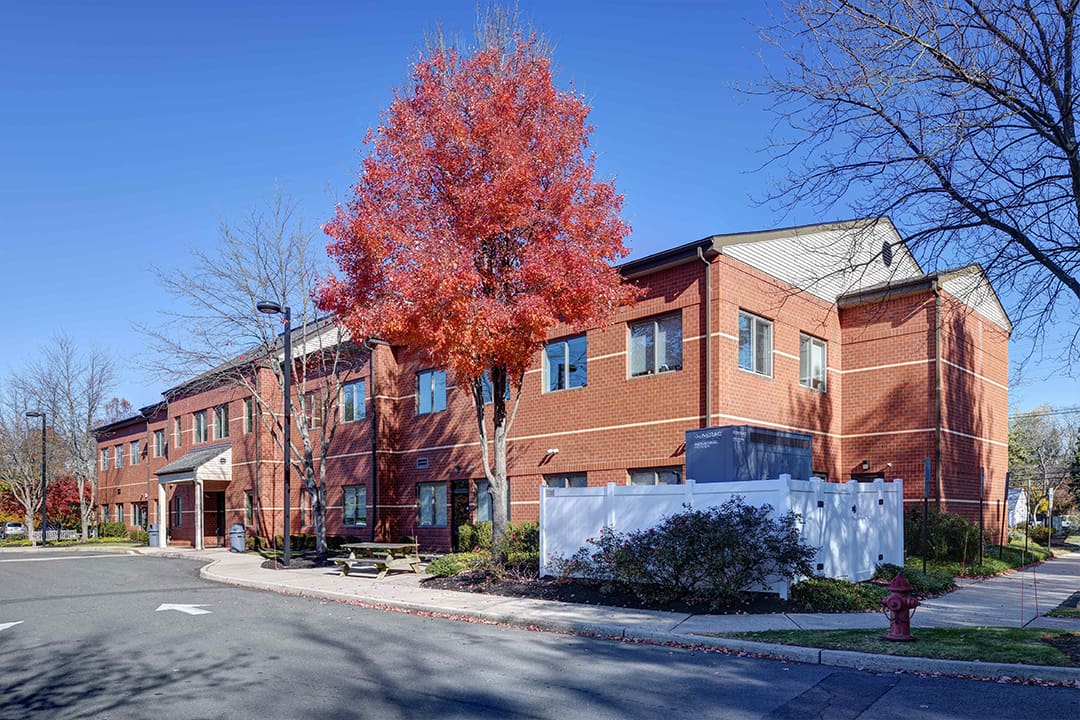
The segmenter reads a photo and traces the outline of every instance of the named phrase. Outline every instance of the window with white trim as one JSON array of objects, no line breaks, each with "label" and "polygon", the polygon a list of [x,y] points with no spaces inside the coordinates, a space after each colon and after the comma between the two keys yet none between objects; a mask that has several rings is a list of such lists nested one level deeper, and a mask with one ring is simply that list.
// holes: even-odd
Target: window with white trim
[{"label": "window with white trim", "polygon": [[476,522],[492,521],[492,498],[489,481],[477,481],[476,486],[475,519]]},{"label": "window with white trim", "polygon": [[117,445],[115,448],[115,468],[120,469],[123,465],[123,460],[124,452],[123,445]]},{"label": "window with white trim", "polygon": [[182,495],[175,495],[172,501],[172,527],[177,528],[182,527],[183,511]]},{"label": "window with white trim", "polygon": [[106,523],[110,522],[110,512],[109,505],[103,504],[101,507],[101,522]]},{"label": "window with white trim", "polygon": [[167,450],[166,451],[165,430],[163,429],[154,430],[154,457],[158,458],[165,457]]},{"label": "window with white trim", "polygon": [[827,346],[825,341],[805,334],[800,334],[800,385],[822,392],[826,392],[827,372]]},{"label": "window with white trim", "polygon": [[422,483],[417,485],[419,518],[419,525],[425,527],[445,527],[447,523],[447,489],[445,481],[438,483]]},{"label": "window with white trim", "polygon": [[131,441],[130,448],[131,465],[138,465],[140,460],[140,444],[138,440]]},{"label": "window with white trim", "polygon": [[772,335],[773,325],[771,321],[745,312],[739,312],[738,341],[738,368],[766,376],[772,377]]},{"label": "window with white trim", "polygon": [[[493,384],[490,378],[490,370],[485,370],[481,378],[481,386],[483,402],[486,404],[492,403],[494,394]],[[504,400],[509,400],[511,396],[511,385],[508,378],[505,384]]]},{"label": "window with white trim", "polygon": [[101,468],[104,472],[109,469],[109,448],[106,447],[101,449]]},{"label": "window with white trim", "polygon": [[182,448],[182,422],[181,417],[174,417],[174,447],[178,448]]},{"label": "window with white trim", "polygon": [[254,500],[253,491],[249,490],[245,492],[245,502],[244,509],[245,525],[250,526],[254,526]]},{"label": "window with white trim", "polygon": [[343,525],[352,527],[366,525],[366,486],[361,485],[343,487]]},{"label": "window with white trim", "polygon": [[364,419],[366,412],[366,403],[365,399],[366,389],[366,381],[360,380],[346,383],[342,386],[341,417],[342,422],[351,422]]},{"label": "window with white trim", "polygon": [[628,485],[669,485],[680,484],[682,481],[682,470],[678,467],[662,467],[657,468],[633,469],[629,471]]},{"label": "window with white trim", "polygon": [[253,432],[255,419],[254,408],[254,397],[248,397],[244,399],[244,433],[247,434]]},{"label": "window with white trim", "polygon": [[544,356],[545,390],[549,392],[587,386],[587,340],[585,334],[550,343],[545,347]]},{"label": "window with white trim", "polygon": [[125,523],[124,506],[121,502],[116,505],[116,522]]},{"label": "window with white trim", "polygon": [[195,444],[207,442],[207,412],[204,410],[193,413],[193,431],[194,435],[193,442]]},{"label": "window with white trim", "polygon": [[445,410],[446,406],[446,375],[444,371],[436,370],[430,370],[417,373],[417,414],[428,414]]},{"label": "window with white trim", "polygon": [[682,370],[682,340],[681,313],[676,313],[634,322],[629,324],[629,371],[631,377]]},{"label": "window with white trim", "polygon": [[229,437],[229,408],[227,403],[216,406],[214,409],[214,436],[216,440],[224,439]]}]

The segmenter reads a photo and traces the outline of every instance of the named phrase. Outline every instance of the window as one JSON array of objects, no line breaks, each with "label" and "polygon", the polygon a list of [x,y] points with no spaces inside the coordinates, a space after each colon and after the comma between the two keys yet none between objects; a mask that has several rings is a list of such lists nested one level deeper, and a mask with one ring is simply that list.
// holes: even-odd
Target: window
[{"label": "window", "polygon": [[738,335],[739,345],[739,368],[759,374],[772,377],[772,322],[756,316],[740,312],[739,317],[739,331]]},{"label": "window", "polygon": [[657,468],[629,470],[629,485],[649,485],[680,484],[682,480],[682,473],[680,468],[675,467]]},{"label": "window", "polygon": [[138,465],[140,460],[140,444],[137,440],[131,442],[130,446],[131,460],[131,465]]},{"label": "window", "polygon": [[173,498],[172,505],[172,526],[176,528],[182,527],[183,506],[182,497],[178,495]]},{"label": "window", "polygon": [[249,397],[244,400],[244,433],[247,434],[253,432],[254,428],[254,397]]},{"label": "window", "polygon": [[587,347],[586,336],[582,335],[564,340],[551,343],[545,349],[545,366],[546,388],[549,392],[571,388],[582,387],[587,384]]},{"label": "window", "polygon": [[193,413],[193,430],[194,434],[193,443],[196,444],[206,442],[207,438],[207,419],[206,410]]},{"label": "window", "polygon": [[447,492],[445,483],[423,483],[418,485],[419,515],[419,526],[434,526],[441,527],[446,526],[447,518]]},{"label": "window", "polygon": [[[486,369],[481,377],[481,382],[483,402],[486,404],[493,402],[493,384],[490,378],[490,371]],[[507,379],[504,395],[504,399],[509,400],[511,395],[510,383]]]},{"label": "window", "polygon": [[101,505],[101,522],[106,523],[110,522],[110,514],[108,505]]},{"label": "window", "polygon": [[343,525],[348,526],[361,526],[366,525],[366,486],[361,485],[343,487]]},{"label": "window", "polygon": [[300,525],[304,527],[311,525],[311,498],[309,494],[306,490],[301,491],[300,514]]},{"label": "window", "polygon": [[133,524],[145,530],[147,527],[148,518],[147,511],[147,503],[137,503],[132,505],[133,517]]},{"label": "window", "polygon": [[101,469],[104,471],[109,469],[109,448],[101,448]]},{"label": "window", "polygon": [[116,522],[121,523],[125,523],[124,508],[123,504],[116,504]]},{"label": "window", "polygon": [[180,417],[174,417],[174,445],[177,449],[182,447],[182,425]]},{"label": "window", "polygon": [[478,481],[476,490],[475,521],[478,522],[492,521],[492,496],[490,490],[490,484],[486,481]]},{"label": "window", "polygon": [[630,348],[629,359],[631,377],[673,371],[682,369],[682,342],[681,315],[677,313],[630,324]]},{"label": "window", "polygon": [[254,526],[254,510],[253,491],[245,491],[245,500],[244,511],[245,525],[250,526]]},{"label": "window", "polygon": [[445,410],[446,406],[446,375],[444,371],[430,370],[418,373],[417,378],[418,382],[417,409],[418,414],[428,414]]},{"label": "window", "polygon": [[312,391],[305,394],[302,399],[304,416],[305,416],[308,427],[314,429],[321,426],[322,410],[321,394],[317,391]]},{"label": "window", "polygon": [[565,473],[559,474],[544,475],[544,481],[546,486],[551,487],[563,488],[576,487],[587,487],[587,473]]},{"label": "window", "polygon": [[800,385],[823,392],[826,390],[826,375],[827,371],[826,358],[826,341],[804,334],[800,334]]},{"label": "window", "polygon": [[166,455],[165,429],[154,430],[154,456],[160,458]]},{"label": "window", "polygon": [[214,408],[214,438],[217,440],[224,439],[229,437],[229,420],[228,403],[219,405]]},{"label": "window", "polygon": [[349,422],[364,419],[365,415],[365,398],[366,384],[363,380],[354,382],[346,383],[342,386],[341,411],[341,422]]},{"label": "window", "polygon": [[115,468],[120,469],[123,464],[123,457],[124,453],[122,444],[115,447]]}]

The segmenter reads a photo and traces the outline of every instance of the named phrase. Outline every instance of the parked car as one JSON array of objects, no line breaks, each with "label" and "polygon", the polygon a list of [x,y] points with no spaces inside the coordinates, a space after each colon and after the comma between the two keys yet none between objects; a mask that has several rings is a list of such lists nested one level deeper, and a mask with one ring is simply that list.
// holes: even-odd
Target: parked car
[{"label": "parked car", "polygon": [[16,536],[26,536],[26,529],[24,524],[20,522],[5,522],[2,527],[2,539],[9,539]]}]

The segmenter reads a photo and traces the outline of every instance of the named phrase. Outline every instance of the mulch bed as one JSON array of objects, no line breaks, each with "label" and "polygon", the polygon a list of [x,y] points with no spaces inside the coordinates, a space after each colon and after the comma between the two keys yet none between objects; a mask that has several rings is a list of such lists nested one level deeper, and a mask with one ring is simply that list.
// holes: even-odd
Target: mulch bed
[{"label": "mulch bed", "polygon": [[631,592],[604,592],[599,583],[580,580],[556,578],[500,578],[481,570],[463,572],[453,577],[437,577],[424,579],[423,585],[431,588],[574,603],[696,614],[759,614],[803,611],[797,604],[782,600],[775,594],[747,593],[744,597],[717,608],[706,602],[696,603],[654,603],[644,602]]},{"label": "mulch bed", "polygon": [[1075,663],[1080,664],[1080,634],[1074,633],[1064,633],[1060,635],[1045,637],[1041,639],[1065,654]]}]

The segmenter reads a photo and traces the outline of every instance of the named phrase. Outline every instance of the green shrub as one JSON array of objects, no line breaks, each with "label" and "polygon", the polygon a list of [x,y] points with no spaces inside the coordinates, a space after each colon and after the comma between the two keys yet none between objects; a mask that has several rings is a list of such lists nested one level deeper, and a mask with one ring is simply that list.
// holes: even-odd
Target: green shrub
[{"label": "green shrub", "polygon": [[720,506],[697,510],[691,509],[663,518],[658,525],[650,529],[621,533],[606,527],[569,559],[554,557],[554,567],[563,574],[580,575],[630,590],[646,602],[703,601],[718,605],[768,580],[810,574],[810,562],[817,552],[800,539],[796,524],[797,516],[790,512],[772,519],[770,506],[755,507],[746,504],[736,495]]},{"label": "green shrub", "polygon": [[[978,555],[980,544],[986,540],[980,536],[978,526],[960,515],[944,512],[931,505],[926,516],[927,520],[926,558],[937,560],[953,560],[969,563]],[[922,541],[923,508],[918,505],[905,512],[904,521],[905,555],[922,557],[924,553]]]},{"label": "green shrub", "polygon": [[490,552],[469,552],[444,555],[428,563],[426,570],[428,574],[440,577],[446,577],[455,575],[461,572],[485,566],[490,560]]},{"label": "green shrub", "polygon": [[458,550],[462,552],[469,552],[479,550],[492,550],[492,524],[489,520],[478,523],[461,525],[458,529]]},{"label": "green shrub", "polygon": [[[509,563],[524,563],[539,562],[539,524],[534,522],[522,522],[520,523],[508,523],[506,532],[503,539],[501,548]],[[490,523],[481,523],[481,525],[490,525]],[[488,542],[492,542],[489,537]]]},{"label": "green shrub", "polygon": [[104,538],[126,538],[128,534],[127,526],[122,522],[108,522],[99,524],[98,532],[98,536]]},{"label": "green shrub", "polygon": [[1045,526],[1037,526],[1029,529],[1029,538],[1034,542],[1040,545],[1047,546],[1050,538],[1050,528]]},{"label": "green shrub", "polygon": [[129,535],[129,539],[137,543],[148,544],[149,538],[147,531],[140,528],[135,529],[130,531]]},{"label": "green shrub", "polygon": [[956,587],[952,574],[936,570],[930,569],[925,573],[920,569],[909,567],[900,567],[890,563],[886,563],[878,566],[874,578],[890,582],[898,573],[907,579],[914,592],[925,595],[940,595],[950,591]]},{"label": "green shrub", "polygon": [[853,583],[847,580],[819,577],[810,577],[792,586],[789,599],[799,604],[806,612],[850,612],[868,610],[877,610],[881,608],[881,601],[888,593],[885,587],[871,583]]}]

